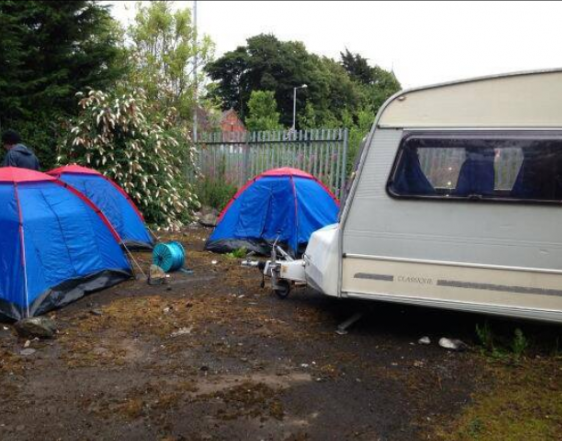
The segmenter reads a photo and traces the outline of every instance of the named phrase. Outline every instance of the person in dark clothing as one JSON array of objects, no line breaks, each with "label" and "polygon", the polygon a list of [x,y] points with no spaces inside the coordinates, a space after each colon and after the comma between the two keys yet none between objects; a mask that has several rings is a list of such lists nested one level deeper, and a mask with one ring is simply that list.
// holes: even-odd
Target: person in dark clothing
[{"label": "person in dark clothing", "polygon": [[3,146],[7,151],[7,153],[2,164],[2,167],[15,167],[28,169],[38,171],[40,167],[39,161],[33,152],[27,147],[21,143],[21,139],[18,133],[12,130],[7,130],[2,135],[2,142]]}]

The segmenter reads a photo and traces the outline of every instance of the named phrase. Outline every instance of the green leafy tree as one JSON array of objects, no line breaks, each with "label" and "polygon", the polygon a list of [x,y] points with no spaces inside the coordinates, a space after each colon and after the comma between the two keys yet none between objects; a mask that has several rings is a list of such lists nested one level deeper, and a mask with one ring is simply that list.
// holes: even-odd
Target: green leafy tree
[{"label": "green leafy tree", "polygon": [[323,127],[341,127],[343,116],[345,112],[355,115],[364,108],[370,108],[375,112],[385,99],[401,87],[393,74],[378,67],[373,67],[368,64],[367,60],[348,51],[342,54],[344,61],[341,63],[326,57],[320,57],[307,51],[305,46],[300,42],[278,40],[275,36],[262,34],[249,38],[246,45],[225,54],[214,62],[208,64],[206,70],[209,76],[216,84],[210,94],[221,101],[224,109],[233,108],[246,120],[248,116],[250,95],[255,90],[268,90],[274,92],[280,114],[280,120],[283,125],[290,126],[292,122],[293,102],[293,89],[304,84],[309,85],[307,89],[299,91],[297,95],[297,110],[299,127],[310,127],[310,120]]},{"label": "green leafy tree", "polygon": [[363,141],[369,132],[374,122],[376,115],[371,109],[367,108],[368,109],[362,109],[354,116],[352,125],[347,125],[344,127],[349,127],[349,141],[348,162],[347,166],[348,174],[354,171]]},{"label": "green leafy tree", "polygon": [[144,213],[148,222],[167,229],[177,229],[187,220],[190,209],[197,207],[198,202],[184,176],[186,167],[194,167],[194,148],[188,144],[188,132],[175,124],[176,110],[170,107],[165,115],[154,111],[142,93],[128,93],[124,95],[109,94],[99,91],[90,91],[86,96],[82,95],[79,103],[80,113],[69,125],[59,140],[59,164],[76,163],[95,168],[117,182],[132,198]]},{"label": "green leafy tree", "polygon": [[394,73],[385,70],[378,66],[370,66],[367,59],[358,54],[355,54],[346,49],[346,53],[340,53],[341,57],[341,63],[352,80],[361,86],[364,95],[366,99],[365,102],[375,114],[386,100],[402,88]]},{"label": "green leafy tree", "polygon": [[301,129],[313,129],[319,127],[317,115],[313,103],[307,102],[304,110],[299,116],[298,114],[298,119],[299,125]]},{"label": "green leafy tree", "polygon": [[372,84],[368,85],[365,92],[367,96],[367,100],[372,110],[376,113],[388,98],[401,90],[401,86],[393,72],[389,72],[377,66],[373,67],[374,75],[374,80]]},{"label": "green leafy tree", "polygon": [[208,86],[210,96],[221,102],[224,110],[232,108],[236,110],[241,117],[244,117],[247,108],[246,104],[249,99],[251,93],[247,75],[250,63],[250,57],[246,47],[238,47],[236,50],[228,52],[214,62],[207,64],[205,69],[210,77],[217,82]]},{"label": "green leafy tree", "polygon": [[249,38],[246,45],[225,54],[214,62],[207,65],[206,70],[210,78],[218,83],[213,95],[222,102],[224,110],[233,107],[244,120],[248,115],[248,103],[253,90],[268,90],[274,92],[280,113],[281,123],[285,126],[292,125],[293,88],[307,83],[308,88],[297,93],[297,108],[301,111],[305,106],[306,102],[311,101],[319,111],[323,110],[321,98],[329,95],[329,82],[320,74],[324,69],[321,58],[308,52],[301,42],[281,42],[275,36],[262,34]]},{"label": "green leafy tree", "polygon": [[340,53],[341,59],[341,63],[353,81],[367,85],[372,83],[374,79],[373,68],[369,64],[367,59],[357,54],[353,54],[347,48],[346,51]]},{"label": "green leafy tree", "polygon": [[313,90],[311,98],[315,104],[321,121],[327,122],[335,119],[340,122],[340,126],[345,113],[354,113],[359,109],[364,106],[365,101],[365,97],[361,88],[355,83],[351,79],[341,65],[337,62],[324,56],[320,61],[322,69],[319,81],[323,81],[325,85],[324,90],[315,97]]},{"label": "green leafy tree", "polygon": [[386,100],[401,89],[400,84],[394,74],[377,66],[371,66],[367,59],[346,49],[341,55],[341,64],[351,79],[360,89],[363,98],[361,108],[357,109],[352,116],[348,115],[342,124],[349,129],[349,150],[347,167],[350,174],[354,169],[363,140],[368,133],[380,108]]},{"label": "green leafy tree", "polygon": [[132,72],[130,83],[145,90],[149,101],[163,109],[172,106],[178,110],[178,116],[185,121],[189,121],[193,113],[195,87],[204,80],[203,72],[195,82],[193,76],[196,59],[198,67],[202,67],[213,58],[214,45],[208,36],[203,36],[196,44],[190,8],[173,11],[171,1],[155,1],[144,7],[139,1],[134,23],[129,29],[128,33],[132,41],[133,62],[135,67]]},{"label": "green leafy tree", "polygon": [[246,121],[246,126],[249,131],[263,131],[280,130],[282,126],[279,121],[280,115],[277,109],[277,105],[273,91],[253,91],[248,103],[249,111],[249,115]]},{"label": "green leafy tree", "polygon": [[116,22],[111,18],[108,7],[96,1],[9,1],[0,1],[0,29],[2,41],[0,47],[0,123],[3,128],[11,127],[21,132],[26,142],[37,152],[45,168],[55,163],[55,141],[60,119],[76,113],[75,94],[86,87],[103,88],[111,87],[125,72],[125,52],[121,45],[122,32]]}]

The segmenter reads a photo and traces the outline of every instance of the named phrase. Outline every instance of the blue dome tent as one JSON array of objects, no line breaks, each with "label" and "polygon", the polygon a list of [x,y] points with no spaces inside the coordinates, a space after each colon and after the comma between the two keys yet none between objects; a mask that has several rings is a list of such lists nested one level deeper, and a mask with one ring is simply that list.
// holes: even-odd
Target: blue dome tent
[{"label": "blue dome tent", "polygon": [[121,187],[95,170],[76,165],[69,165],[51,171],[47,173],[57,178],[81,192],[102,210],[120,236],[127,247],[136,249],[143,248],[152,249],[154,242],[144,223],[144,218],[134,203]]},{"label": "blue dome tent", "polygon": [[206,250],[217,252],[229,252],[242,248],[262,254],[268,254],[271,249],[269,245],[278,239],[294,255],[302,252],[306,246],[312,233],[324,226],[338,222],[339,203],[335,196],[319,181],[311,175],[300,170],[291,168],[279,168],[262,173],[247,183],[231,200],[220,215],[216,228],[206,243]]},{"label": "blue dome tent", "polygon": [[0,315],[16,320],[41,314],[64,305],[94,291],[112,286],[131,277],[132,273],[130,265],[120,246],[120,237],[99,209],[83,195],[47,174],[16,168],[0,168],[0,274]]}]

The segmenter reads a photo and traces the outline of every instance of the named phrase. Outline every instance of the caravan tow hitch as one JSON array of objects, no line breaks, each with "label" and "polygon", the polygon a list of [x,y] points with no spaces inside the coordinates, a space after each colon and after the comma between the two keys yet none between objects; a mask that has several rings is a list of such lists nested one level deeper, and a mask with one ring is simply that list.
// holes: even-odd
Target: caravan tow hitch
[{"label": "caravan tow hitch", "polygon": [[278,297],[282,299],[286,298],[290,293],[293,284],[306,285],[306,278],[303,260],[295,260],[279,246],[275,243],[272,248],[271,260],[265,262],[261,261],[253,261],[247,260],[242,262],[242,266],[259,268],[263,276],[262,287],[264,286],[266,277],[271,280],[271,288]]}]

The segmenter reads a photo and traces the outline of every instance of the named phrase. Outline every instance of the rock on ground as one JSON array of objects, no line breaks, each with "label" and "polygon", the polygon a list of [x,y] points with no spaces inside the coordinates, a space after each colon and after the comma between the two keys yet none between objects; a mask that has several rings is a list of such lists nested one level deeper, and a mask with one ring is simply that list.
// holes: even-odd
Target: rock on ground
[{"label": "rock on ground", "polygon": [[456,339],[442,338],[439,341],[439,346],[446,349],[456,351],[463,351],[467,349],[468,349],[468,345],[461,340]]},{"label": "rock on ground", "polygon": [[201,214],[198,221],[201,225],[208,227],[215,227],[217,223],[219,214],[218,210],[212,208],[206,207],[202,207]]},{"label": "rock on ground", "polygon": [[46,317],[33,317],[21,320],[15,323],[14,327],[19,336],[26,338],[53,338],[57,329],[56,324],[54,321]]},{"label": "rock on ground", "polygon": [[29,356],[35,354],[36,350],[31,348],[27,348],[20,351],[20,354],[23,356]]},{"label": "rock on ground", "polygon": [[157,285],[164,284],[166,281],[166,274],[163,269],[158,266],[153,264],[150,268],[148,282],[151,285]]}]

